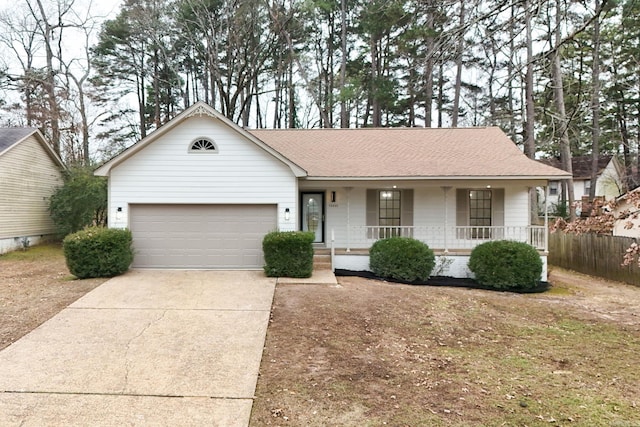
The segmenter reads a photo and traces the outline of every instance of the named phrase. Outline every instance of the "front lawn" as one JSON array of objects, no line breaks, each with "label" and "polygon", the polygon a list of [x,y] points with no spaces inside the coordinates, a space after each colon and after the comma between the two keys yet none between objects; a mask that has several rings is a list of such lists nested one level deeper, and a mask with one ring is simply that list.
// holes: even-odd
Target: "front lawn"
[{"label": "front lawn", "polygon": [[526,295],[454,288],[409,286],[352,278],[341,278],[339,287],[304,285],[281,285],[277,288],[251,421],[251,426],[480,426],[640,426],[640,289],[555,269],[549,280],[557,285],[547,293]]},{"label": "front lawn", "polygon": [[74,280],[66,266],[62,250],[59,244],[33,246],[25,251],[17,251],[0,255],[0,351],[56,314],[61,310],[107,279]]}]

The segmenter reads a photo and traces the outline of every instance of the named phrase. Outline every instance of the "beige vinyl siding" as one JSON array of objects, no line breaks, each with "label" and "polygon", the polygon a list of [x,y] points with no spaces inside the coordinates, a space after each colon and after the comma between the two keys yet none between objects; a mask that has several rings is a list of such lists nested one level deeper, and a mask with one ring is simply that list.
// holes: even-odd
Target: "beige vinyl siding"
[{"label": "beige vinyl siding", "polygon": [[49,199],[57,187],[62,186],[62,175],[59,167],[35,138],[33,135],[13,147],[0,156],[0,238],[8,238],[50,234],[54,232],[54,226],[48,211]]}]

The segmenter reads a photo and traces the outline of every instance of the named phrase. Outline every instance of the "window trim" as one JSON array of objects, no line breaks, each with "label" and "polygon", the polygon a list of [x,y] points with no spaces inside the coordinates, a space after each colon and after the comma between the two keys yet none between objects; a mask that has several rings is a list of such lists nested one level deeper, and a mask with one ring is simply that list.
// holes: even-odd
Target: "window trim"
[{"label": "window trim", "polygon": [[[191,141],[188,147],[188,152],[195,154],[218,154],[219,150],[217,144],[211,139],[207,137],[197,137]],[[194,148],[199,142],[204,141],[207,145],[209,143],[211,148]]]}]

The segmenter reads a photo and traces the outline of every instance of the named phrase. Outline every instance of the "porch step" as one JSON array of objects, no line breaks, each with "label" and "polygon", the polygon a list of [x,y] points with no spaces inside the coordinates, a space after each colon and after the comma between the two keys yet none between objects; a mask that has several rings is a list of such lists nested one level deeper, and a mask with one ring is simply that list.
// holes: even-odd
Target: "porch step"
[{"label": "porch step", "polygon": [[314,248],[313,266],[314,270],[331,270],[331,254],[330,249],[322,248]]}]

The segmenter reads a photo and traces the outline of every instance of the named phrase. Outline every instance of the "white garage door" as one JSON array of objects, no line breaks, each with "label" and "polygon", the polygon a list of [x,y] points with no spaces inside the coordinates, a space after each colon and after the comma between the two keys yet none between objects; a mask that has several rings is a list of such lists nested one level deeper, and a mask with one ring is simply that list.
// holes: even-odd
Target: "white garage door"
[{"label": "white garage door", "polygon": [[263,267],[262,240],[265,234],[277,228],[277,210],[275,205],[130,205],[130,228],[132,232],[135,252],[133,267],[174,268],[259,268]]}]

